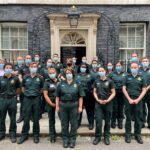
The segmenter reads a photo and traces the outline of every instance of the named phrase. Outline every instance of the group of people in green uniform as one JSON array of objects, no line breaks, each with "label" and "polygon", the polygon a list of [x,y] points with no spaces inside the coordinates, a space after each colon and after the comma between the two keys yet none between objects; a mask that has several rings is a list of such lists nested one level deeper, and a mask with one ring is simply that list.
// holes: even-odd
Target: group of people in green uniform
[{"label": "group of people in green uniform", "polygon": [[[61,134],[64,148],[71,147],[69,148],[74,148],[76,144],[77,129],[82,125],[82,112],[85,107],[88,122],[89,130],[93,130],[95,126],[95,137],[92,144],[97,145],[102,139],[102,133],[103,127],[102,123],[104,122],[104,142],[106,145],[110,145],[110,129],[118,127],[119,129],[123,129],[123,121],[125,118],[125,143],[131,143],[131,124],[134,120],[134,132],[135,140],[140,144],[144,144],[141,135],[141,130],[147,122],[149,130],[150,128],[150,73],[149,58],[143,57],[140,61],[136,53],[132,53],[130,62],[127,67],[127,72],[124,71],[125,69],[119,60],[115,65],[109,63],[105,66],[100,63],[97,57],[94,57],[90,65],[89,63],[88,65],[86,57],[82,57],[82,63],[76,66],[76,58],[67,58],[65,65],[59,62],[59,58],[58,54],[54,54],[50,60],[49,58],[45,64],[40,62],[40,55],[35,55],[33,59],[29,54],[25,58],[19,57],[17,59],[17,64],[13,65],[11,63],[5,62],[2,58],[0,61],[0,141],[4,139],[6,130],[5,122],[7,111],[10,118],[10,122],[9,133],[11,142],[21,144],[28,139],[30,127],[30,121],[33,121],[33,139],[34,143],[39,143],[40,129],[39,121],[42,117],[42,115],[45,111],[48,113],[49,125],[49,134],[51,143],[56,143],[55,112],[57,112],[61,122]],[[17,142],[16,133],[17,126],[16,123],[23,122],[21,135]],[[20,102],[20,115],[16,122],[17,102],[18,98]]]}]

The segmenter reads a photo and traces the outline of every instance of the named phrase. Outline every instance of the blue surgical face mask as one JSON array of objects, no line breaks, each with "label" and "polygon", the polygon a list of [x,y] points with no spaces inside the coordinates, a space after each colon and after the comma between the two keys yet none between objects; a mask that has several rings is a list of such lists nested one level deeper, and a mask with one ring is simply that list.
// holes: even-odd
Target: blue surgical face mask
[{"label": "blue surgical face mask", "polygon": [[122,66],[116,66],[116,71],[121,72],[122,70]]},{"label": "blue surgical face mask", "polygon": [[39,61],[39,57],[36,57],[34,58],[36,63],[37,62]]},{"label": "blue surgical face mask", "polygon": [[22,65],[23,64],[23,60],[19,60],[17,61],[18,65]]},{"label": "blue surgical face mask", "polygon": [[82,62],[85,63],[88,61],[84,59],[83,58]]},{"label": "blue surgical face mask", "polygon": [[148,68],[149,66],[149,62],[142,62],[142,65],[144,68]]},{"label": "blue surgical face mask", "polygon": [[30,68],[30,73],[32,74],[36,74],[37,70],[37,68]]},{"label": "blue surgical face mask", "polygon": [[138,60],[138,58],[136,57],[132,57],[131,60],[131,62],[137,62]]},{"label": "blue surgical face mask", "polygon": [[12,69],[4,69],[5,74],[11,74],[12,73]]},{"label": "blue surgical face mask", "polygon": [[82,68],[81,66],[80,71],[81,73],[85,73],[86,72],[86,68]]},{"label": "blue surgical face mask", "polygon": [[106,75],[106,73],[104,72],[98,72],[98,75],[101,77],[105,77]]},{"label": "blue surgical face mask", "polygon": [[67,81],[68,80],[74,79],[73,78],[73,74],[69,73],[70,74],[66,74]]},{"label": "blue surgical face mask", "polygon": [[132,76],[133,75],[137,75],[138,73],[138,69],[131,69]]},{"label": "blue surgical face mask", "polygon": [[0,64],[0,69],[3,69],[4,65],[5,64]]},{"label": "blue surgical face mask", "polygon": [[51,67],[52,65],[52,63],[47,62],[47,67]]},{"label": "blue surgical face mask", "polygon": [[58,57],[53,57],[53,59],[56,63],[58,61]]},{"label": "blue surgical face mask", "polygon": [[52,73],[54,74],[49,74],[49,76],[51,79],[55,79],[56,77],[56,73]]},{"label": "blue surgical face mask", "polygon": [[107,69],[110,71],[112,71],[113,67],[111,66],[107,66]]},{"label": "blue surgical face mask", "polygon": [[97,68],[97,64],[92,64],[92,68],[94,69]]},{"label": "blue surgical face mask", "polygon": [[76,59],[74,59],[72,60],[74,64],[76,63]]},{"label": "blue surgical face mask", "polygon": [[25,62],[28,66],[31,62],[31,59],[26,59]]}]

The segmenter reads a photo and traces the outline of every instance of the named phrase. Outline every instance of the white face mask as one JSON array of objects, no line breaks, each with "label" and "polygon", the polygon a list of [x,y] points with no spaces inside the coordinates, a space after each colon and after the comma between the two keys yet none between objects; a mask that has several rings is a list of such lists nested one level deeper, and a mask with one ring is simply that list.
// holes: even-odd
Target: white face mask
[{"label": "white face mask", "polygon": [[53,57],[53,59],[56,63],[58,61],[58,57]]}]

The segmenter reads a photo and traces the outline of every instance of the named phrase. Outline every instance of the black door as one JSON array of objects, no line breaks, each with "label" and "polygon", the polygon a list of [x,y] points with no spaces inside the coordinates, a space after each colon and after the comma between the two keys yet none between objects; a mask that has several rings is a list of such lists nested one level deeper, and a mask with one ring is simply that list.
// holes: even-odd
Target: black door
[{"label": "black door", "polygon": [[76,57],[77,59],[77,64],[78,66],[81,62],[83,56],[86,56],[86,47],[61,47],[61,62],[64,64],[66,64],[66,59],[69,57]]}]

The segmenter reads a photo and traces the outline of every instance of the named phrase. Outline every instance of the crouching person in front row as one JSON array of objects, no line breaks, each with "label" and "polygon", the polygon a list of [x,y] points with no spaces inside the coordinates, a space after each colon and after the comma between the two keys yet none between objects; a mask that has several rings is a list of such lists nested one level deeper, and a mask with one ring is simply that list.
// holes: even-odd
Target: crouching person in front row
[{"label": "crouching person in front row", "polygon": [[20,82],[17,76],[12,75],[12,64],[8,63],[4,65],[4,75],[0,77],[0,141],[5,138],[5,134],[6,130],[5,121],[7,113],[7,111],[10,118],[10,122],[9,133],[12,144],[16,142],[16,118],[17,106],[17,102],[16,95],[20,93]]},{"label": "crouching person in front row", "polygon": [[24,94],[24,98],[23,103],[24,108],[23,109],[24,119],[21,136],[19,140],[18,139],[18,144],[22,144],[24,141],[28,139],[28,137],[30,126],[30,120],[32,115],[33,121],[33,129],[34,143],[39,143],[39,136],[40,128],[39,124],[40,114],[40,106],[41,96],[43,85],[43,78],[39,75],[37,73],[37,69],[38,67],[36,63],[34,62],[33,61],[30,65],[29,70],[30,68],[30,74],[25,76],[22,81],[22,90]]},{"label": "crouching person in front row", "polygon": [[97,80],[95,80],[93,93],[96,100],[95,109],[96,125],[95,134],[95,138],[93,142],[94,145],[96,145],[101,141],[102,131],[102,123],[103,119],[105,120],[104,133],[104,143],[107,145],[111,144],[110,143],[110,124],[111,120],[112,110],[113,105],[112,100],[115,96],[115,89],[113,81],[107,78],[106,75],[106,70],[102,67],[100,67],[98,71],[99,77]]}]

